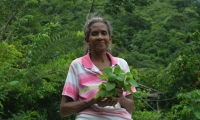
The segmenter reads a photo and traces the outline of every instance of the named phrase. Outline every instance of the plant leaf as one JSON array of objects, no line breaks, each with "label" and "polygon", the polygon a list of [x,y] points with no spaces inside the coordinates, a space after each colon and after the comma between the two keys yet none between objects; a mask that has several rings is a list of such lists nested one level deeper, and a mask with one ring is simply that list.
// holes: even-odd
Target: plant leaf
[{"label": "plant leaf", "polygon": [[200,107],[195,107],[194,111],[194,115],[199,119],[200,119]]},{"label": "plant leaf", "polygon": [[123,87],[124,91],[128,91],[127,90],[125,86]]},{"label": "plant leaf", "polygon": [[111,73],[112,73],[112,68],[108,67],[104,68],[103,69],[104,74],[110,75],[108,74]]},{"label": "plant leaf", "polygon": [[129,72],[127,72],[126,75],[127,78],[132,78],[133,80],[133,77],[131,73]]},{"label": "plant leaf", "polygon": [[125,79],[126,73],[120,73],[117,78],[117,80],[122,81],[126,80]]},{"label": "plant leaf", "polygon": [[103,88],[104,86],[103,82],[102,84],[100,84],[98,88],[99,90]]},{"label": "plant leaf", "polygon": [[131,79],[128,79],[127,82],[130,83],[131,86],[137,87],[138,85],[138,84],[135,80]]},{"label": "plant leaf", "polygon": [[19,83],[19,81],[12,81],[8,83],[11,85],[15,85]]},{"label": "plant leaf", "polygon": [[131,88],[131,86],[127,85],[124,87],[132,94],[134,94]]},{"label": "plant leaf", "polygon": [[106,94],[106,90],[105,89],[101,89],[99,92],[100,96],[103,98],[104,98]]},{"label": "plant leaf", "polygon": [[129,83],[128,84],[127,79],[124,80],[124,84],[126,87]]},{"label": "plant leaf", "polygon": [[113,82],[106,82],[106,90],[109,91],[113,89],[114,87],[115,89],[116,84]]},{"label": "plant leaf", "polygon": [[95,98],[99,98],[100,97],[100,93],[98,92],[95,97]]},{"label": "plant leaf", "polygon": [[117,80],[117,76],[113,73],[109,73],[108,76],[108,81],[116,81]]},{"label": "plant leaf", "polygon": [[106,92],[106,97],[110,97],[115,96],[115,89],[111,90]]},{"label": "plant leaf", "polygon": [[123,72],[120,67],[121,66],[116,66],[114,69],[114,73],[117,74],[121,74],[119,73]]},{"label": "plant leaf", "polygon": [[106,74],[102,74],[97,76],[103,80],[108,80],[108,76]]},{"label": "plant leaf", "polygon": [[117,94],[117,89],[115,89],[113,91],[115,97]]}]

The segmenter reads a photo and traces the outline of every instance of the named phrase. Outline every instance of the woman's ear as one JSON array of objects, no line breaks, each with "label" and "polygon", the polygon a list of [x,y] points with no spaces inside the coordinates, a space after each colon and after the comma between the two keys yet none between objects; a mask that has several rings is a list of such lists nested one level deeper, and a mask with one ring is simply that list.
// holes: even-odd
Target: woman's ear
[{"label": "woman's ear", "polygon": [[110,41],[112,41],[112,36],[110,36]]}]

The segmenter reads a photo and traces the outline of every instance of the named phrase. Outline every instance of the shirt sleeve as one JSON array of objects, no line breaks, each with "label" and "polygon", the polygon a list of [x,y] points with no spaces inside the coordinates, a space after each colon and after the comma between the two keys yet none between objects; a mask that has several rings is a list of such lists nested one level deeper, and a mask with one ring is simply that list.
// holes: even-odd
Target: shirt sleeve
[{"label": "shirt sleeve", "polygon": [[66,80],[64,86],[62,93],[62,95],[70,97],[75,101],[78,99],[78,94],[79,90],[78,89],[79,83],[75,67],[74,66],[73,62],[72,62],[69,68]]},{"label": "shirt sleeve", "polygon": [[[124,71],[125,73],[130,72],[130,69],[128,64],[124,59]],[[126,96],[132,93],[128,92],[130,91],[126,91],[122,93],[124,94],[122,95]],[[134,92],[136,92],[136,88],[133,86],[131,86],[131,90]]]}]

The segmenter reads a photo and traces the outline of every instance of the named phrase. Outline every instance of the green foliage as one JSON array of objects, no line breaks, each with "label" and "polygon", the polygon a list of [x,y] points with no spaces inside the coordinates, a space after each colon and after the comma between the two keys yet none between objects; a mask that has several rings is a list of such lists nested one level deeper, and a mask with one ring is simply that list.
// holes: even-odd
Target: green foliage
[{"label": "green foliage", "polygon": [[200,90],[196,90],[189,92],[185,93],[181,93],[177,95],[178,99],[180,99],[181,100],[179,104],[173,106],[172,108],[172,112],[173,116],[169,119],[173,120],[177,120],[188,119],[196,120],[200,119]]},{"label": "green foliage", "polygon": [[[190,37],[194,38],[195,35],[196,37],[192,41],[190,44],[193,44],[193,47],[187,46],[185,48],[180,54],[180,56],[165,69],[158,77],[159,81],[166,85],[164,86],[166,87],[159,88],[172,93],[172,95],[174,95],[178,92],[184,92],[192,90],[199,87],[195,83],[199,78],[198,72],[200,71],[200,63],[199,58],[200,60],[199,49],[199,37],[196,35],[199,35],[199,32],[196,32]],[[183,81],[185,82],[182,82]],[[186,83],[188,84],[185,84]]]},{"label": "green foliage", "polygon": [[[22,111],[30,110],[34,110],[38,112],[39,113],[45,111],[49,115],[44,117],[49,118],[55,118],[59,116],[59,111],[58,113],[59,108],[60,94],[62,91],[63,86],[66,73],[72,60],[69,59],[73,58],[72,55],[68,55],[64,58],[58,59],[48,63],[48,64],[44,65],[40,64],[37,66],[32,67],[25,70],[20,71],[21,75],[21,81],[1,82],[3,86],[2,88],[1,86],[1,92],[3,96],[1,96],[2,101],[3,105],[3,115],[4,117],[10,114],[5,111],[9,110],[12,114]],[[11,101],[15,101],[15,104],[11,105],[5,103],[13,102]],[[53,115],[49,113],[54,113],[54,115]],[[23,116],[19,114],[18,114],[16,115]]]},{"label": "green foliage", "polygon": [[[43,28],[44,31],[38,34],[35,38],[32,44],[31,44],[29,53],[27,58],[28,60],[28,64],[32,66],[32,65],[36,65],[40,63],[44,64],[45,63],[58,58],[62,55],[65,54],[73,53],[73,51],[80,52],[82,52],[83,48],[76,49],[76,46],[79,46],[83,44],[83,41],[81,36],[75,32],[68,31],[59,33],[60,34],[56,33],[60,30],[60,24],[58,23],[48,23],[50,24],[46,24]],[[77,41],[72,41],[75,39]],[[69,47],[69,46],[73,46],[74,47]]]},{"label": "green foliage", "polygon": [[7,120],[46,120],[46,116],[41,115],[35,111],[27,111],[26,113],[22,111],[22,112],[16,114],[12,114],[12,116],[13,118]]},{"label": "green foliage", "polygon": [[3,41],[3,42],[0,43],[0,62],[1,66],[0,67],[0,71],[3,71],[5,66],[9,65],[9,63],[15,64],[16,60],[17,59],[21,57],[22,55],[22,53],[16,49],[14,45],[10,45]]},{"label": "green foliage", "polygon": [[[200,4],[198,0],[158,0],[154,1],[146,0],[137,0],[133,1],[127,0],[111,0],[107,1],[95,1],[93,8],[94,13],[98,11],[111,20],[114,28],[112,55],[125,58],[131,67],[131,73],[137,82],[166,93],[160,96],[163,101],[159,102],[161,113],[152,112],[152,109],[146,103],[148,102],[152,107],[156,106],[154,102],[149,102],[147,97],[152,89],[147,89],[137,88],[137,92],[133,94],[135,105],[135,110],[133,113],[133,119],[146,119],[150,118],[155,119],[181,119],[199,119],[199,101],[200,75],[200,58],[199,54],[200,48],[200,35],[199,31],[200,25]],[[92,0],[4,0],[0,2],[0,13],[1,17],[0,22],[0,97],[0,119],[8,120],[17,119],[44,119],[53,120],[57,119],[74,120],[76,115],[72,115],[64,118],[60,117],[59,111],[59,107],[62,89],[68,68],[72,60],[84,54],[83,48],[84,39],[83,28],[85,19],[91,6]],[[109,82],[106,88],[111,91],[115,84]],[[163,100],[170,99],[167,101]]]},{"label": "green foliage", "polygon": [[100,85],[99,86],[99,91],[96,96],[96,98],[97,98],[101,97],[102,99],[107,98],[109,97],[113,99],[117,94],[117,90],[116,86],[118,85],[123,86],[121,87],[125,90],[123,91],[129,91],[132,95],[133,93],[131,89],[131,86],[137,87],[138,85],[136,81],[134,79],[131,73],[130,72],[124,73],[123,69],[122,71],[120,67],[121,66],[116,66],[113,72],[112,69],[113,68],[105,68],[104,67],[103,72],[105,74],[99,75],[99,79],[100,78],[104,80],[106,80],[106,82],[104,82]]},{"label": "green foliage", "polygon": [[[138,70],[139,74],[140,75],[138,75],[140,79],[138,81],[139,83],[147,86],[151,88],[154,88],[160,90],[159,86],[160,87],[162,87],[162,84],[161,84],[155,79],[159,72],[157,69],[145,68],[141,69]],[[150,81],[152,82],[149,82]]]},{"label": "green foliage", "polygon": [[123,9],[127,12],[131,12],[129,13],[133,12],[133,11],[136,5],[137,6],[146,6],[151,4],[152,2],[152,0],[139,0],[135,1],[127,0],[122,1],[120,0],[108,0],[110,1],[106,3],[105,8],[105,12],[108,13],[113,13],[115,14],[120,12],[121,11],[120,8],[125,8]]},{"label": "green foliage", "polygon": [[134,112],[133,117],[134,120],[142,120],[140,119],[145,120],[160,120],[161,115],[159,113],[155,112],[148,111],[144,110],[146,111],[138,111]]}]

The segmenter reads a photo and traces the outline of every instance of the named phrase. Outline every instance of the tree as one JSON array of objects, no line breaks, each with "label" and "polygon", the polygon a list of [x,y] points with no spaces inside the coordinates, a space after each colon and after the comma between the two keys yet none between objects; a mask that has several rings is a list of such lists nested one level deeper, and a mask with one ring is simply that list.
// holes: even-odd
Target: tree
[{"label": "tree", "polygon": [[1,22],[3,22],[1,30],[0,38],[0,42],[4,40],[5,40],[10,43],[11,37],[17,30],[14,26],[18,26],[19,27],[21,22],[20,20],[24,17],[23,14],[21,14],[26,8],[27,12],[29,8],[30,11],[31,7],[36,6],[37,2],[36,0],[31,0],[27,1],[23,0],[14,1],[16,0],[10,1],[4,0],[6,1],[1,1],[0,6],[3,6],[1,7],[2,15],[3,16],[4,16],[2,20],[4,20]]}]

